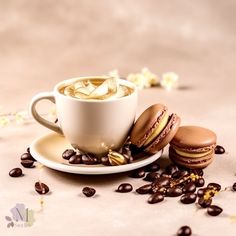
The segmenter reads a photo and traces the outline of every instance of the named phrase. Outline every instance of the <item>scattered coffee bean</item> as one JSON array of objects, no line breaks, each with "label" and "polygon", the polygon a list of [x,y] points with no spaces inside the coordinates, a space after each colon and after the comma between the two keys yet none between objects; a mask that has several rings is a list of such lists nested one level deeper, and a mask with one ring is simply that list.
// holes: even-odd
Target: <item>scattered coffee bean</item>
[{"label": "scattered coffee bean", "polygon": [[170,178],[166,177],[161,177],[157,179],[153,182],[153,185],[161,186],[165,186],[164,187],[169,185],[171,181],[170,182]]},{"label": "scattered coffee bean", "polygon": [[12,177],[18,177],[22,176],[22,169],[20,168],[15,168],[13,169],[9,172],[9,175]]},{"label": "scattered coffee bean", "polygon": [[151,191],[149,192],[154,193],[159,193],[163,195],[167,195],[166,194],[167,189],[165,187],[161,187],[156,185],[153,185]]},{"label": "scattered coffee bean", "polygon": [[45,194],[47,194],[49,191],[49,187],[45,184],[41,182],[36,182],[35,185],[35,191],[42,195]]},{"label": "scattered coffee bean", "polygon": [[35,160],[30,153],[26,152],[28,153],[23,153],[21,156],[21,160],[28,160],[35,161]]},{"label": "scattered coffee bean", "polygon": [[34,166],[34,161],[32,160],[22,160],[21,163],[22,166],[26,168],[33,168]]},{"label": "scattered coffee bean", "polygon": [[166,194],[166,196],[171,197],[177,197],[183,194],[182,189],[181,188],[177,186],[178,187],[172,187],[167,189]]},{"label": "scattered coffee bean", "polygon": [[195,202],[197,197],[197,195],[193,193],[187,193],[183,195],[180,200],[183,204],[191,204]]},{"label": "scattered coffee bean", "polygon": [[224,154],[225,152],[225,151],[224,147],[223,147],[219,145],[218,144],[215,148],[215,154]]},{"label": "scattered coffee bean", "polygon": [[90,154],[83,154],[82,157],[82,163],[88,165],[92,165],[97,164],[98,160],[94,155]]},{"label": "scattered coffee bean", "polygon": [[148,203],[150,204],[154,204],[160,202],[164,200],[164,196],[163,195],[159,193],[156,193],[152,195],[148,198]]},{"label": "scattered coffee bean", "polygon": [[234,183],[232,187],[232,190],[235,191],[236,191],[236,183]]},{"label": "scattered coffee bean", "polygon": [[180,171],[179,170],[178,166],[174,165],[175,164],[171,164],[169,165],[165,168],[165,172],[169,175],[171,175],[175,173],[176,171]]},{"label": "scattered coffee bean", "polygon": [[192,182],[190,182],[185,185],[184,186],[182,190],[183,190],[183,193],[194,193],[196,190],[196,185]]},{"label": "scattered coffee bean", "polygon": [[147,181],[152,182],[161,176],[159,175],[161,174],[154,172],[150,172],[150,174],[149,172],[143,180]]},{"label": "scattered coffee bean", "polygon": [[195,183],[196,187],[203,187],[205,183],[205,182],[204,178],[200,178],[196,180]]},{"label": "scattered coffee bean", "polygon": [[204,174],[203,170],[201,169],[193,169],[195,170],[190,170],[190,173],[192,173],[199,176],[203,176]]},{"label": "scattered coffee bean", "polygon": [[69,160],[69,163],[72,164],[78,164],[82,163],[82,160],[81,155],[80,155],[74,154],[76,155],[71,156]]},{"label": "scattered coffee bean", "polygon": [[89,187],[84,187],[82,191],[85,196],[89,197],[93,196],[96,192],[97,191],[93,188]]},{"label": "scattered coffee bean", "polygon": [[203,197],[207,189],[208,188],[200,188],[199,190],[198,188],[197,195],[199,197]]},{"label": "scattered coffee bean", "polygon": [[192,232],[191,228],[188,226],[182,226],[177,232],[177,236],[191,236]]},{"label": "scattered coffee bean", "polygon": [[176,179],[180,178],[189,174],[187,170],[180,170],[175,172],[174,172],[171,177]]},{"label": "scattered coffee bean", "polygon": [[135,178],[143,178],[145,176],[145,172],[144,169],[141,168],[141,169],[134,170],[131,174],[130,177]]},{"label": "scattered coffee bean", "polygon": [[209,183],[207,186],[207,188],[212,188],[218,191],[222,190],[221,189],[221,185],[217,183]]},{"label": "scattered coffee bean", "polygon": [[131,192],[133,189],[132,185],[128,183],[122,183],[124,184],[120,184],[116,191],[122,193]]},{"label": "scattered coffee bean", "polygon": [[161,177],[171,178],[171,175],[170,175],[165,172],[163,172],[162,174],[161,172]]},{"label": "scattered coffee bean", "polygon": [[150,164],[145,167],[145,172],[154,172],[159,170],[160,168],[160,166],[156,161]]},{"label": "scattered coffee bean", "polygon": [[210,206],[212,202],[212,198],[205,199],[204,197],[201,197],[198,199],[198,203],[202,208],[206,208]]},{"label": "scattered coffee bean", "polygon": [[130,147],[124,147],[122,150],[121,154],[126,155],[128,156],[126,157],[131,157],[132,156],[131,151],[129,148]]},{"label": "scattered coffee bean", "polygon": [[101,163],[106,166],[110,166],[112,164],[110,164],[108,156],[103,156],[101,159]]},{"label": "scattered coffee bean", "polygon": [[152,188],[152,184],[146,184],[148,185],[144,185],[142,186],[137,189],[136,190],[137,193],[140,194],[147,194],[151,192]]},{"label": "scattered coffee bean", "polygon": [[212,216],[217,216],[224,210],[220,207],[215,205],[212,205],[207,208],[207,213]]},{"label": "scattered coffee bean", "polygon": [[69,160],[71,156],[75,155],[77,153],[72,149],[67,149],[63,152],[62,156],[64,159]]}]

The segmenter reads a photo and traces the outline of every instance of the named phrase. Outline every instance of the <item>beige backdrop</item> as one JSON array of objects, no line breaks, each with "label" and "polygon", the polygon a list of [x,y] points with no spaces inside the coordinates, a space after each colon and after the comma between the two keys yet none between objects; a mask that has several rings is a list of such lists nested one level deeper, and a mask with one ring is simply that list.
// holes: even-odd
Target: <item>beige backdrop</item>
[{"label": "beige backdrop", "polygon": [[[184,124],[197,124],[206,126],[216,131],[218,135],[218,142],[226,147],[228,154],[216,158],[215,162],[206,171],[207,181],[218,181],[224,186],[230,185],[235,181],[236,165],[235,137],[236,101],[235,91],[236,79],[235,65],[236,57],[236,2],[232,0],[223,1],[205,0],[159,1],[151,0],[139,1],[131,0],[113,1],[105,0],[95,1],[81,0],[77,1],[39,0],[0,0],[0,113],[11,112],[27,108],[31,97],[38,92],[51,90],[54,84],[62,79],[84,75],[104,74],[113,69],[118,69],[122,75],[140,70],[145,65],[158,74],[168,71],[174,71],[180,75],[181,89],[169,93],[160,89],[149,89],[140,92],[138,113],[151,104],[158,102],[166,103],[171,109],[181,115]],[[44,213],[37,215],[35,224],[30,228],[18,229],[7,229],[4,217],[17,202],[22,202],[35,209],[38,207],[38,197],[32,190],[38,174],[36,170],[25,170],[25,176],[16,180],[8,177],[8,171],[19,164],[19,156],[33,139],[47,130],[35,123],[25,126],[11,125],[5,128],[0,128],[0,156],[1,160],[0,171],[0,229],[1,235],[40,235],[59,228],[58,235],[74,235],[75,231],[79,235],[142,235],[146,234],[165,235],[173,235],[182,224],[189,224],[197,235],[236,235],[236,223],[229,219],[229,215],[236,215],[235,193],[223,193],[216,198],[216,202],[224,208],[224,214],[216,218],[206,217],[203,211],[195,211],[195,206],[185,206],[177,204],[175,198],[159,205],[151,206],[145,203],[146,197],[133,194],[119,195],[113,191],[119,183],[126,181],[133,183],[136,188],[141,182],[132,180],[123,175],[96,178],[68,175],[45,169],[44,174],[45,181],[50,185],[52,192],[47,199]],[[81,198],[80,194],[82,186],[90,184],[96,187],[100,197],[93,199]]]}]

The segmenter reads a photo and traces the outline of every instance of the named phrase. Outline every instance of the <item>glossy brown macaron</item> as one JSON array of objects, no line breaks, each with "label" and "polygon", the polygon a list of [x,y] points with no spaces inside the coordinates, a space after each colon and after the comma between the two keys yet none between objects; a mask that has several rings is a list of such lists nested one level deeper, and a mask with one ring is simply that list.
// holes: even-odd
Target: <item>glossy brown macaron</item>
[{"label": "glossy brown macaron", "polygon": [[141,148],[146,152],[154,154],[164,148],[172,139],[176,133],[180,124],[180,118],[175,114],[168,115],[168,110],[166,106],[161,104],[154,104],[145,110],[140,116],[135,123],[131,131],[130,137],[131,143],[139,148]]},{"label": "glossy brown macaron", "polygon": [[187,168],[192,169],[204,168],[210,164],[213,160],[214,156],[214,149],[216,145],[216,134],[212,131],[208,129],[202,127],[196,126],[183,126],[178,129],[176,134],[172,140],[170,144],[169,155],[170,159],[177,164]]}]

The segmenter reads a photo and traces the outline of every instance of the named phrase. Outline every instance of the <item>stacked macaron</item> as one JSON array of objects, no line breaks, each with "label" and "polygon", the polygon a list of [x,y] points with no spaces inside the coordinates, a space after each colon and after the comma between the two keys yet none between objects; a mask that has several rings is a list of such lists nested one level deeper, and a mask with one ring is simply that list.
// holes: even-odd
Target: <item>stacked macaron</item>
[{"label": "stacked macaron", "polygon": [[187,168],[192,169],[204,168],[210,164],[213,160],[214,154],[214,149],[216,145],[216,134],[208,129],[196,126],[181,126],[178,130],[175,136],[172,140],[170,144],[169,153],[170,159],[177,164]]},{"label": "stacked macaron", "polygon": [[154,154],[164,148],[172,139],[176,133],[179,127],[180,123],[180,118],[175,114],[169,115],[167,107],[161,104],[154,104],[145,110],[137,120],[135,123],[130,135],[131,143],[148,153]]}]

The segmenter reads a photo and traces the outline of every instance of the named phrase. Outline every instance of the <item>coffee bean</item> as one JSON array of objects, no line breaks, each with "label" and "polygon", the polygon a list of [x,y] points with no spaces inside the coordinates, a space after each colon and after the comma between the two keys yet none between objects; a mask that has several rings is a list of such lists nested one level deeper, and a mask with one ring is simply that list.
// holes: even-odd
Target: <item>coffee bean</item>
[{"label": "coffee bean", "polygon": [[170,175],[165,172],[163,172],[162,174],[161,172],[161,177],[171,178],[171,175]]},{"label": "coffee bean", "polygon": [[180,171],[179,170],[178,166],[174,165],[175,164],[171,164],[169,165],[165,168],[165,172],[170,175],[174,174],[176,171]]},{"label": "coffee bean", "polygon": [[124,147],[121,152],[122,155],[127,155],[127,157],[131,157],[132,156],[131,151],[129,148],[130,147]]},{"label": "coffee bean", "polygon": [[83,154],[82,157],[82,163],[88,165],[93,165],[98,163],[98,159],[92,154]]},{"label": "coffee bean", "polygon": [[137,193],[140,194],[147,194],[151,192],[152,188],[152,184],[146,184],[148,185],[144,185],[142,186],[137,189],[136,190]]},{"label": "coffee bean", "polygon": [[36,182],[35,185],[35,191],[42,195],[45,194],[47,194],[49,191],[49,187],[45,184],[41,182]]},{"label": "coffee bean", "polygon": [[145,167],[145,172],[154,172],[159,170],[160,169],[160,165],[156,162],[154,162],[150,164]]},{"label": "coffee bean", "polygon": [[199,190],[198,188],[197,195],[199,197],[203,197],[205,193],[207,190],[207,188],[200,188]]},{"label": "coffee bean", "polygon": [[124,184],[120,184],[116,191],[122,193],[131,192],[133,189],[132,185],[128,183],[122,183]]},{"label": "coffee bean", "polygon": [[199,176],[203,176],[204,174],[203,170],[201,169],[193,169],[195,170],[190,170],[190,173],[192,173]]},{"label": "coffee bean", "polygon": [[180,170],[175,172],[174,172],[171,177],[176,179],[180,178],[189,174],[187,170]]},{"label": "coffee bean", "polygon": [[30,160],[35,161],[35,160],[30,153],[26,152],[28,153],[24,153],[22,154],[20,159],[23,160]]},{"label": "coffee bean", "polygon": [[149,192],[154,193],[159,193],[163,195],[165,195],[167,190],[165,187],[161,187],[156,185],[153,185],[151,191]]},{"label": "coffee bean", "polygon": [[148,203],[150,204],[154,204],[160,202],[164,200],[164,196],[163,195],[159,193],[156,193],[152,195],[148,198]]},{"label": "coffee bean", "polygon": [[212,216],[217,216],[224,210],[220,207],[215,205],[212,205],[207,208],[207,213]]},{"label": "coffee bean", "polygon": [[101,163],[106,166],[110,166],[112,164],[110,164],[108,156],[103,156],[101,159]]},{"label": "coffee bean", "polygon": [[22,176],[22,169],[20,168],[15,168],[13,169],[9,172],[9,175],[12,177],[18,177]]},{"label": "coffee bean", "polygon": [[235,191],[236,191],[236,183],[234,183],[232,187],[232,190]]},{"label": "coffee bean", "polygon": [[161,174],[154,172],[150,172],[150,174],[149,172],[143,180],[147,181],[152,182],[161,176],[159,175]]},{"label": "coffee bean", "polygon": [[67,160],[69,160],[71,156],[75,155],[77,153],[72,149],[67,149],[63,152],[62,157],[63,158]]},{"label": "coffee bean", "polygon": [[195,202],[196,200],[197,195],[193,193],[187,193],[183,195],[180,200],[183,204],[191,204]]},{"label": "coffee bean", "polygon": [[224,147],[223,147],[219,145],[218,144],[215,148],[215,154],[224,154],[225,152],[225,151]]},{"label": "coffee bean", "polygon": [[192,182],[185,184],[183,188],[183,193],[194,193],[196,190],[196,185]]},{"label": "coffee bean", "polygon": [[165,177],[161,177],[157,179],[153,182],[153,185],[161,186],[165,186],[163,187],[170,185],[170,178]]},{"label": "coffee bean", "polygon": [[30,147],[28,147],[26,151],[30,154],[31,154],[30,151]]},{"label": "coffee bean", "polygon": [[196,187],[203,187],[205,183],[205,182],[204,178],[200,178],[196,180],[195,183]]},{"label": "coffee bean", "polygon": [[177,186],[178,187],[172,187],[167,189],[166,194],[166,196],[171,197],[177,197],[181,195],[183,194],[181,193],[183,193],[181,188]]},{"label": "coffee bean", "polygon": [[206,208],[210,206],[212,202],[212,198],[205,199],[204,197],[201,197],[198,199],[198,203],[202,208]]},{"label": "coffee bean", "polygon": [[207,186],[207,188],[210,188],[211,190],[211,188],[216,190],[219,191],[221,190],[221,185],[217,183],[209,183]]},{"label": "coffee bean", "polygon": [[80,155],[74,154],[76,155],[71,156],[69,160],[69,163],[72,164],[80,164],[82,161],[82,156]]},{"label": "coffee bean", "polygon": [[143,168],[139,169],[138,169],[132,172],[130,176],[130,177],[135,178],[143,178],[145,176],[145,172]]},{"label": "coffee bean", "polygon": [[20,164],[26,168],[33,168],[34,166],[34,161],[32,160],[23,160],[20,162],[22,163]]},{"label": "coffee bean", "polygon": [[89,187],[84,187],[82,191],[85,196],[89,197],[93,196],[96,192],[97,191],[93,188]]},{"label": "coffee bean", "polygon": [[177,236],[191,236],[192,232],[191,228],[188,226],[182,226],[177,232]]}]

